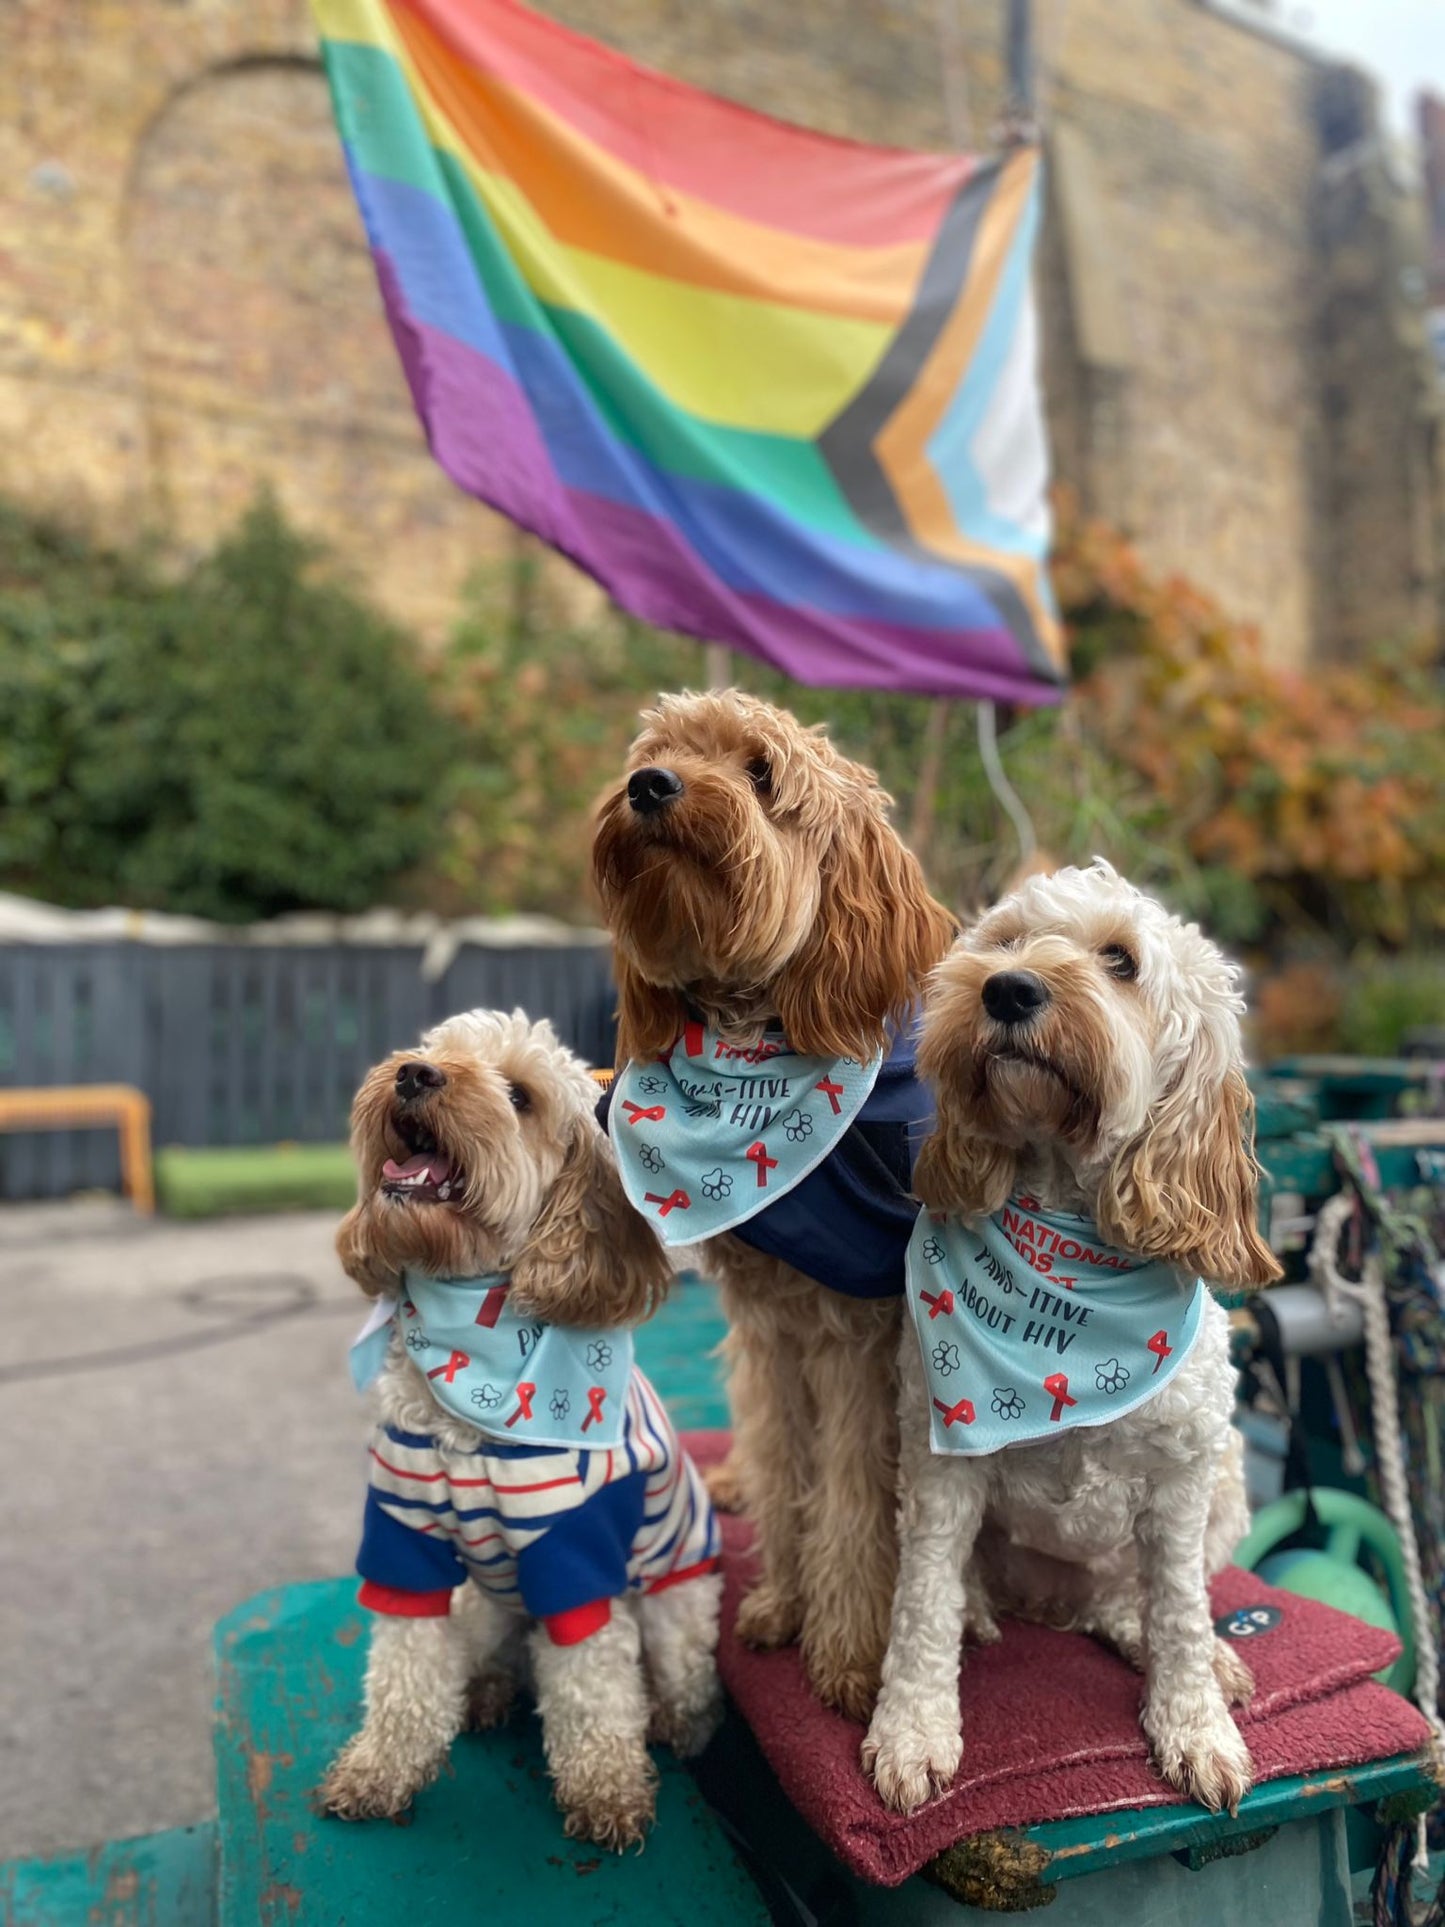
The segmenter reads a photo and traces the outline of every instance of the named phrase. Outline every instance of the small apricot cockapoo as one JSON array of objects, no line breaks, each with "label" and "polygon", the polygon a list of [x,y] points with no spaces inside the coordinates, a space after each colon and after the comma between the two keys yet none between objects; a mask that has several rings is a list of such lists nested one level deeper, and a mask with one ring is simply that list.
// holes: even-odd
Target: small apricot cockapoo
[{"label": "small apricot cockapoo", "polygon": [[360,1568],[363,1604],[374,1612],[363,1725],[332,1766],[320,1792],[324,1809],[345,1819],[397,1814],[436,1776],[458,1731],[505,1719],[523,1667],[530,1666],[555,1793],[569,1834],[615,1849],[640,1841],[653,1816],[656,1776],[646,1748],[650,1736],[690,1755],[707,1743],[721,1710],[715,1662],[721,1584],[717,1527],[706,1492],[653,1390],[633,1363],[629,1329],[662,1299],[671,1273],[651,1228],[624,1199],[610,1150],[594,1118],[595,1082],[544,1021],[478,1010],[449,1020],[369,1074],[352,1111],[360,1197],[337,1236],[343,1267],[379,1302],[360,1349],[380,1371]]},{"label": "small apricot cockapoo", "polygon": [[1145,1672],[1142,1724],[1164,1778],[1208,1807],[1234,1809],[1251,1784],[1251,1760],[1229,1706],[1249,1693],[1249,1673],[1214,1633],[1206,1579],[1224,1564],[1247,1523],[1227,1319],[1207,1284],[1265,1285],[1280,1272],[1256,1225],[1257,1170],[1247,1136],[1252,1107],[1241,1058],[1239,973],[1207,939],[1100,863],[1034,878],[979,920],[932,977],[918,1062],[937,1094],[937,1127],[918,1157],[915,1186],[924,1202],[909,1259],[910,1318],[901,1344],[901,1566],[882,1687],[862,1757],[887,1805],[908,1811],[951,1783],[963,1755],[957,1673],[964,1630],[994,1638],[993,1609],[1099,1634]]}]

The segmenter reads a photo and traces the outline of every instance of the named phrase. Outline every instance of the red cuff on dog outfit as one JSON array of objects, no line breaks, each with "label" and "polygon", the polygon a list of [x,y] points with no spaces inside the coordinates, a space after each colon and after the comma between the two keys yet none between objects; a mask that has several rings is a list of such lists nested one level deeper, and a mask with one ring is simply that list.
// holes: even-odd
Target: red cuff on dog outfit
[{"label": "red cuff on dog outfit", "polygon": [[650,1596],[685,1582],[716,1571],[720,1564],[720,1556],[715,1556],[663,1576],[646,1585],[643,1591]]},{"label": "red cuff on dog outfit", "polygon": [[434,1591],[414,1591],[384,1586],[365,1579],[358,1590],[358,1603],[365,1609],[385,1615],[416,1618],[448,1616],[453,1592],[451,1587]]},{"label": "red cuff on dog outfit", "polygon": [[611,1615],[611,1600],[602,1598],[553,1614],[543,1616],[541,1621],[552,1643],[561,1646],[575,1645],[584,1641],[609,1623]]}]

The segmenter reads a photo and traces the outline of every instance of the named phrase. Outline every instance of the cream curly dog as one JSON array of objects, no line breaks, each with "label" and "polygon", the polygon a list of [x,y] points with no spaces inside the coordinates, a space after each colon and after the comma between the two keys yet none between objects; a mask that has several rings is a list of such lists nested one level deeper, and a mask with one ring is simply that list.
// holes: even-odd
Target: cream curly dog
[{"label": "cream curly dog", "polygon": [[[881,1694],[863,1752],[885,1803],[909,1811],[951,1783],[962,1757],[957,1668],[965,1625],[988,1637],[993,1607],[1103,1636],[1145,1671],[1142,1723],[1163,1777],[1210,1808],[1235,1807],[1252,1782],[1251,1759],[1228,1708],[1250,1690],[1247,1672],[1213,1634],[1207,1584],[1246,1526],[1226,1315],[1196,1280],[1262,1285],[1280,1274],[1255,1225],[1257,1171],[1247,1139],[1252,1107],[1241,1060],[1239,972],[1201,935],[1099,863],[1032,880],[981,919],[933,976],[918,1062],[937,1092],[938,1126],[919,1158],[915,1186],[934,1220],[931,1263],[950,1224],[982,1251],[979,1226],[999,1226],[991,1291],[948,1306],[964,1368],[994,1337],[979,1326],[1044,1303],[1053,1345],[1071,1344],[1084,1300],[1044,1269],[1085,1251],[1138,1277],[1154,1275],[1174,1312],[1144,1321],[1169,1325],[1181,1355],[1149,1396],[1150,1373],[1171,1356],[1162,1330],[1136,1355],[1129,1410],[1069,1412],[1083,1388],[1077,1357],[1045,1384],[1013,1374],[1034,1401],[1036,1437],[995,1449],[984,1404],[929,1395],[927,1356],[914,1329],[904,1333],[901,1366],[900,1572]],[[1041,1228],[1019,1237],[1043,1212],[1088,1222],[1072,1244]],[[1000,1431],[1023,1416],[1023,1394],[1007,1385],[991,1409]],[[1099,1405],[1121,1391],[1129,1370],[1098,1367]],[[1182,1307],[1197,1321],[1185,1347]],[[961,1441],[976,1426],[979,1456]]]},{"label": "cream curly dog", "polygon": [[437,1774],[458,1731],[503,1720],[525,1666],[533,1677],[549,1768],[568,1833],[617,1849],[640,1840],[653,1815],[656,1776],[647,1751],[648,1734],[690,1754],[707,1743],[721,1709],[715,1662],[720,1586],[716,1524],[702,1482],[632,1356],[626,1329],[659,1303],[671,1274],[651,1229],[628,1207],[593,1111],[597,1086],[546,1023],[480,1010],[450,1020],[373,1070],[352,1112],[360,1198],[337,1235],[345,1270],[394,1314],[379,1390],[361,1557],[362,1603],[374,1611],[363,1726],[331,1767],[320,1793],[324,1809],[345,1818],[398,1814]]}]

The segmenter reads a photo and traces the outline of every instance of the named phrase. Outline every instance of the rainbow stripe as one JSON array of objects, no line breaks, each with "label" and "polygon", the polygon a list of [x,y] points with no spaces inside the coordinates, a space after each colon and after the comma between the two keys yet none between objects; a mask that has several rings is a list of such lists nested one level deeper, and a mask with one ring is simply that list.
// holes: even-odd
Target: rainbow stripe
[{"label": "rainbow stripe", "polygon": [[808,683],[1038,702],[1056,699],[1064,678],[1062,644],[1045,572],[1047,463],[1036,378],[1029,268],[1039,202],[1039,156],[1028,148],[998,159],[927,155],[833,140],[778,123],[647,70],[507,0],[313,0],[340,130],[395,340],[435,458],[459,485],[572,558],[632,613],[660,626],[739,646]]}]

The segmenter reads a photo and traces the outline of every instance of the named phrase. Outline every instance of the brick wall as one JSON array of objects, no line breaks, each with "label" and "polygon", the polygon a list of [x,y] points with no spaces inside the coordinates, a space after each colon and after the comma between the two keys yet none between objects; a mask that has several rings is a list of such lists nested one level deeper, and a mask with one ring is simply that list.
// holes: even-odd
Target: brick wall
[{"label": "brick wall", "polygon": [[[383,325],[303,6],[295,0],[11,0],[0,99],[0,489],[122,537],[158,526],[183,556],[213,539],[263,480],[397,611],[425,631],[443,626],[471,569],[516,554],[513,534],[453,489],[427,459]],[[1433,485],[1401,372],[1411,324],[1382,293],[1353,317],[1332,298],[1327,252],[1350,239],[1320,213],[1320,67],[1293,49],[1216,17],[1195,0],[1075,0],[1039,10],[1044,105],[1058,160],[1042,274],[1049,398],[1060,472],[1094,509],[1127,526],[1156,567],[1186,570],[1261,629],[1284,661],[1362,640],[1358,607],[1342,621],[1339,588],[1356,546],[1373,555],[1367,625],[1384,634],[1420,622],[1439,566],[1432,521],[1420,504]],[[826,130],[917,145],[986,137],[1000,100],[999,0],[843,0],[607,0],[554,0],[554,14],[668,70]],[[1337,419],[1325,399],[1351,357],[1324,348],[1325,312],[1364,366],[1386,357],[1399,458],[1381,442],[1331,462]],[[1370,529],[1402,518],[1410,539],[1381,551]]]}]

